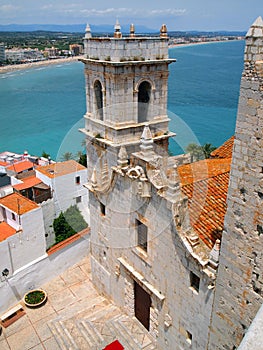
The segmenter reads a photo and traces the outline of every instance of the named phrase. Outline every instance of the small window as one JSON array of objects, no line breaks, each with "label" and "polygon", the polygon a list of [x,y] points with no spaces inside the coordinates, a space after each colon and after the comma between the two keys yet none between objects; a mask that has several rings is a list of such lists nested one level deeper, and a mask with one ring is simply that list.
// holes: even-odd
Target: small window
[{"label": "small window", "polygon": [[75,179],[75,183],[78,184],[80,184],[80,176],[77,176]]},{"label": "small window", "polygon": [[137,245],[146,252],[147,252],[147,233],[148,229],[146,225],[145,225],[141,222],[138,220],[136,220],[137,232]]},{"label": "small window", "polygon": [[12,220],[16,221],[16,217],[14,213],[12,213]]},{"label": "small window", "polygon": [[195,274],[191,271],[190,272],[190,284],[193,289],[197,292],[199,292],[200,278]]},{"label": "small window", "polygon": [[190,344],[192,344],[192,334],[188,331],[186,331],[186,341]]},{"label": "small window", "polygon": [[76,204],[81,203],[82,199],[82,198],[83,197],[79,196],[77,197],[76,198]]},{"label": "small window", "polygon": [[100,210],[102,215],[105,216],[106,214],[106,208],[104,204],[100,202]]}]

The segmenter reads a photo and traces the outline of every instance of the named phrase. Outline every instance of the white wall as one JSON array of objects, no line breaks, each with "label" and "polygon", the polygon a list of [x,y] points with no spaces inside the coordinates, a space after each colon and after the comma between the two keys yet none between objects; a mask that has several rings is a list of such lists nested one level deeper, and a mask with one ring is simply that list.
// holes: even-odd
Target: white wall
[{"label": "white wall", "polygon": [[[17,233],[7,238],[6,241],[8,244],[9,248],[0,258],[0,267],[1,265],[1,260],[5,260],[10,251],[10,257],[12,268],[12,273],[33,261],[45,255],[46,253],[46,247],[44,225],[42,213],[42,208],[37,208],[21,216],[21,223],[22,231],[21,233]],[[3,243],[1,241],[0,247]]]},{"label": "white wall", "polygon": [[[19,302],[22,298],[25,292],[33,288],[39,288],[47,282],[60,274],[73,265],[77,263],[89,254],[89,234],[61,250],[49,256],[45,256],[39,261],[34,261],[26,267],[10,277],[6,280],[2,277],[0,277],[0,314],[4,313],[9,308]],[[2,261],[0,261],[1,272],[5,268],[10,268]],[[2,244],[0,247],[0,258],[2,255]]]},{"label": "white wall", "polygon": [[[87,189],[82,186],[87,183],[87,169],[83,169],[75,172],[54,178],[50,178],[46,175],[42,174],[36,170],[36,176],[40,179],[46,184],[50,186],[53,193],[54,202],[55,208],[55,214],[56,218],[61,212],[63,212],[71,206],[76,204],[82,213],[86,221],[89,223],[88,198],[88,193]],[[80,183],[76,185],[76,177],[80,175]],[[77,204],[76,202],[76,198],[81,196],[81,202]]]}]

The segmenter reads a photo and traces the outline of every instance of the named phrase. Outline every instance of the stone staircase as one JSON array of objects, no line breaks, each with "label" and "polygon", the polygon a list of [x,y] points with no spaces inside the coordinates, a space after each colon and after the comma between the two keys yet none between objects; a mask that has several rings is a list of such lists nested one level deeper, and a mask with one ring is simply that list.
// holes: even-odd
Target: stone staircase
[{"label": "stone staircase", "polygon": [[95,296],[85,303],[85,308],[76,313],[66,313],[59,316],[48,323],[50,329],[55,338],[58,345],[61,350],[101,350],[107,345],[117,339],[124,346],[125,350],[156,350],[155,342],[149,334],[136,318],[131,318],[122,314],[118,308],[107,301],[104,297],[99,296]]}]

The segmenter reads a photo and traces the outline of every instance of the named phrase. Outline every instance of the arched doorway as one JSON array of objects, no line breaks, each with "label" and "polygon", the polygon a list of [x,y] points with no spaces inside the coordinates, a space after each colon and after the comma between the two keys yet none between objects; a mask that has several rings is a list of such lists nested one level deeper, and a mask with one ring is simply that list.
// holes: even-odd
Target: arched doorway
[{"label": "arched doorway", "polygon": [[151,98],[151,85],[148,81],[144,81],[139,85],[138,94],[138,122],[141,123],[147,121],[148,114],[149,110],[149,106]]},{"label": "arched doorway", "polygon": [[95,107],[96,111],[98,114],[100,120],[103,120],[103,95],[101,82],[98,80],[96,80],[94,84],[94,88],[95,102]]}]

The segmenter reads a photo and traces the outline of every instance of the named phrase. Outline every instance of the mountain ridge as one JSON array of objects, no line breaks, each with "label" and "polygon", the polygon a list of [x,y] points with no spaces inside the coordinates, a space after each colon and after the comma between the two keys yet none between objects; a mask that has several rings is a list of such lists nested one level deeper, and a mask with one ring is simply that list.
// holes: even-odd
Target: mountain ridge
[{"label": "mountain ridge", "polygon": [[[0,32],[28,32],[41,31],[54,32],[77,33],[85,33],[86,24],[72,24],[68,25],[52,24],[10,24],[6,25],[0,25]],[[168,34],[179,35],[224,35],[243,36],[247,33],[243,31],[228,31],[224,30],[210,31],[203,31],[191,30],[187,31],[171,30]],[[91,32],[98,33],[114,33],[114,25],[106,24],[100,25],[96,25],[90,24]],[[135,26],[136,33],[157,33],[160,31],[141,25],[137,25],[139,26]],[[124,33],[129,33],[130,28],[129,24],[121,26],[121,31]]]}]

